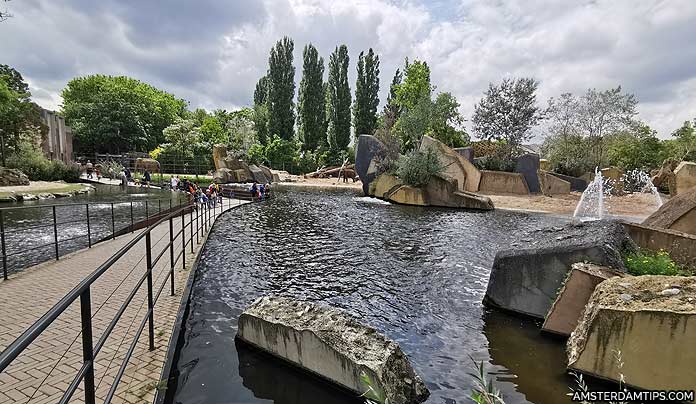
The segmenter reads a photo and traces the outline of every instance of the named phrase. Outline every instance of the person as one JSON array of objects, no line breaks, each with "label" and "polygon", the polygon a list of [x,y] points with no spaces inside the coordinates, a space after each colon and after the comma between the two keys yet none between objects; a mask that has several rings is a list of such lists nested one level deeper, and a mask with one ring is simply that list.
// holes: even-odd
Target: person
[{"label": "person", "polygon": [[93,177],[93,165],[89,159],[85,165],[87,176],[88,179],[92,179]]},{"label": "person", "polygon": [[265,188],[265,197],[266,199],[270,197],[271,195],[271,185],[270,183],[266,183]]},{"label": "person", "polygon": [[124,172],[126,176],[127,180],[127,181],[132,182],[132,175],[128,167],[124,167]]},{"label": "person", "polygon": [[265,194],[265,188],[264,184],[260,184],[259,186],[258,197],[259,195],[259,200],[263,201]]},{"label": "person", "polygon": [[250,189],[251,194],[252,198],[252,202],[253,200],[253,198],[257,196],[258,190],[257,182],[255,181],[254,181]]},{"label": "person", "polygon": [[121,181],[121,185],[124,189],[128,187],[128,179],[126,175],[125,170],[122,170],[120,174]]},{"label": "person", "polygon": [[170,187],[172,191],[175,191],[178,187],[178,177],[176,177],[172,176],[170,180]]},{"label": "person", "polygon": [[[145,186],[149,186],[149,184],[151,180],[151,176],[148,170],[146,168],[143,174],[143,184],[144,182]],[[142,187],[142,182],[141,185]]]}]

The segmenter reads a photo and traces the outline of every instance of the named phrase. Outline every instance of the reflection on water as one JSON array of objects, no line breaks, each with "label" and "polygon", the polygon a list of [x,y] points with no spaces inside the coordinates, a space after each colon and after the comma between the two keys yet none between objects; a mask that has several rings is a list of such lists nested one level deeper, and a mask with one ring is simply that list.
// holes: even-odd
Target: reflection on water
[{"label": "reflection on water", "polygon": [[481,304],[495,252],[521,237],[520,233],[565,222],[562,218],[516,212],[472,212],[378,204],[347,194],[278,193],[276,200],[231,211],[218,219],[202,253],[192,290],[191,302],[175,367],[175,382],[168,390],[170,400],[183,403],[225,402],[236,403],[343,403],[353,398],[278,364],[277,360],[239,349],[235,343],[237,319],[243,308],[264,293],[324,302],[348,310],[399,343],[432,392],[428,403],[469,403],[472,365],[470,357],[490,363],[498,385],[505,393],[509,403],[564,403],[568,384],[564,371],[563,343],[538,336],[538,327],[529,321],[485,311]]},{"label": "reflection on water", "polygon": [[[4,208],[22,208],[3,211],[8,272],[13,272],[47,260],[55,259],[55,237],[53,225],[53,210],[49,205],[58,205],[55,210],[57,224],[56,228],[59,242],[59,252],[61,256],[88,246],[87,210],[84,204],[89,202],[90,234],[93,243],[110,235],[114,226],[117,231],[131,224],[131,211],[133,221],[143,220],[146,216],[168,208],[170,203],[176,205],[180,199],[183,200],[183,194],[155,189],[129,187],[125,190],[117,186],[97,185],[94,192],[63,199],[52,199],[0,204]],[[114,216],[112,221],[112,202]]]}]

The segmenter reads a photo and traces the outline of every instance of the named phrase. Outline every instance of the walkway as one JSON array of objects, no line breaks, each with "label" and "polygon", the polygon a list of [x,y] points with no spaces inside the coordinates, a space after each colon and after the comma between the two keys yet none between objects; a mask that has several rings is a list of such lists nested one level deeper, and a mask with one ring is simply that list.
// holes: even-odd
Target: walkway
[{"label": "walkway", "polygon": [[[55,262],[41,264],[14,275],[8,281],[0,282],[0,350],[4,349],[70,290],[108,258],[135,237],[136,233],[98,244],[92,248],[73,253]],[[0,376],[0,403],[56,403],[82,365],[79,298],[17,358]],[[137,403],[152,402],[156,389],[166,384],[159,380],[170,338],[184,288],[195,256],[187,245],[185,270],[179,261],[175,269],[175,296],[170,296],[168,283],[155,306],[155,351],[149,352],[147,342],[147,326],[141,336],[120,384],[113,402]],[[144,238],[91,286],[92,312],[95,343],[137,282],[146,272]],[[125,312],[95,360],[95,376],[98,402],[103,401],[147,309],[147,289],[144,284]],[[153,260],[169,241],[169,223],[165,222],[152,231]],[[169,253],[165,253],[153,270],[153,282],[155,293],[166,279],[170,268]],[[84,394],[80,386],[70,402],[83,402]],[[225,208],[249,202],[225,199]],[[174,219],[174,234],[181,228],[181,218]],[[196,256],[203,241],[197,244],[194,237],[194,249]],[[179,237],[175,255],[181,250],[181,241]],[[185,215],[185,223],[189,223],[191,216]],[[188,238],[191,228],[186,228]]]}]

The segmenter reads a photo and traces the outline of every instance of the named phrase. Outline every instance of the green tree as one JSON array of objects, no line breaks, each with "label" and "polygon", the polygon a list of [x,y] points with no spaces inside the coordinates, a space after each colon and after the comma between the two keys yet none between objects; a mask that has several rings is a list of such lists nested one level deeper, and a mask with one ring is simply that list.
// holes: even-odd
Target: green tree
[{"label": "green tree", "polygon": [[6,65],[0,65],[0,130],[3,136],[5,156],[18,152],[22,143],[38,144],[42,135],[46,132],[46,128],[41,119],[41,108],[31,101],[28,85],[18,71]]},{"label": "green tree", "polygon": [[682,126],[673,132],[672,135],[673,139],[667,140],[667,146],[669,150],[669,156],[678,160],[696,161],[696,118],[693,123],[690,121],[685,121]]},{"label": "green tree", "polygon": [[360,53],[357,66],[357,74],[354,109],[354,126],[356,136],[363,134],[373,135],[377,126],[377,109],[379,105],[379,55],[378,57],[370,47],[366,56],[363,52]]},{"label": "green tree", "polygon": [[462,147],[469,143],[469,137],[463,129],[464,119],[459,112],[459,101],[450,93],[444,92],[438,94],[432,106],[430,129],[428,134],[451,147]]},{"label": "green tree", "polygon": [[637,121],[630,129],[619,132],[611,136],[608,140],[608,146],[607,151],[609,163],[626,171],[637,169],[648,172],[652,169],[660,167],[664,156],[664,144],[656,136],[656,132],[647,125]]},{"label": "green tree", "polygon": [[430,69],[426,62],[416,60],[410,64],[407,58],[405,64],[404,77],[403,82],[397,85],[395,90],[396,102],[401,108],[408,109],[412,108],[424,98],[430,98],[433,88],[430,79]]},{"label": "green tree", "polygon": [[524,141],[528,140],[531,136],[530,130],[538,123],[542,116],[536,103],[536,92],[539,83],[533,78],[521,78],[519,79],[505,79],[498,85],[490,83],[485,95],[475,107],[473,119],[474,129],[479,139],[501,141],[507,145],[504,158],[509,158]]},{"label": "green tree", "polygon": [[331,55],[329,61],[329,73],[326,96],[327,101],[326,108],[326,113],[328,121],[328,143],[330,151],[335,155],[347,148],[350,141],[351,115],[351,96],[348,78],[349,55],[346,45],[340,45]]},{"label": "green tree", "polygon": [[256,85],[254,93],[254,105],[265,105],[267,100],[269,83],[268,77],[269,76],[265,75],[259,79]]},{"label": "green tree", "polygon": [[403,112],[393,128],[400,140],[401,146],[401,151],[408,152],[417,149],[423,135],[427,133],[430,127],[433,111],[433,104],[429,96],[424,95],[414,104],[408,109]]},{"label": "green tree", "polygon": [[268,129],[268,109],[266,105],[254,104],[252,119],[254,124],[254,128],[257,135],[258,141],[263,145],[267,144],[270,137]]},{"label": "green tree", "polygon": [[320,57],[316,48],[311,44],[304,47],[303,56],[303,75],[300,85],[298,99],[298,133],[304,150],[315,151],[326,142],[326,113],[324,97],[324,85],[323,81],[324,67],[324,60]]},{"label": "green tree", "polygon": [[100,75],[73,78],[62,92],[63,102],[63,110],[67,123],[71,126],[76,142],[76,150],[95,152],[148,151],[153,149],[164,140],[163,130],[185,114],[186,102],[154,87],[134,79],[122,76],[117,77]]},{"label": "green tree", "polygon": [[203,121],[199,129],[200,137],[200,141],[205,149],[212,155],[214,144],[223,144],[227,145],[229,142],[229,135],[216,116],[208,116]]},{"label": "green tree", "polygon": [[294,101],[295,84],[294,80],[295,72],[295,68],[293,65],[293,58],[294,42],[289,38],[284,36],[271,50],[269,59],[268,82],[268,97],[267,101],[268,115],[268,128],[269,134],[277,135],[286,140],[294,139],[295,110]]},{"label": "green tree", "polygon": [[193,119],[189,119],[177,118],[174,123],[163,130],[164,136],[170,147],[182,158],[192,158],[196,154],[191,146],[198,144],[200,141],[201,134]]},{"label": "green tree", "polygon": [[242,108],[242,109],[229,113],[226,128],[229,132],[230,146],[230,151],[238,158],[244,158],[252,147],[258,143],[258,138],[255,129],[254,114],[254,110],[249,108]]},{"label": "green tree", "polygon": [[402,81],[402,75],[399,69],[397,69],[390,86],[390,92],[387,98],[387,102],[384,107],[382,115],[384,129],[388,131],[392,128],[399,118],[401,113],[401,108],[396,100],[396,91],[399,85]]}]

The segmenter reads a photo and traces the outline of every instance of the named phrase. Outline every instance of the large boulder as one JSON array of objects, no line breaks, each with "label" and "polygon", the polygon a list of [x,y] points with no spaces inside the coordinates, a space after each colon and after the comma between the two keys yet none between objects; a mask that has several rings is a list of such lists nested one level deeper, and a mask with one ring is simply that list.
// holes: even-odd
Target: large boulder
[{"label": "large boulder", "polygon": [[0,186],[12,186],[29,185],[30,182],[27,176],[21,171],[17,169],[13,169],[2,167],[0,167]]},{"label": "large boulder", "polygon": [[231,168],[226,165],[225,161],[227,158],[227,150],[225,145],[217,144],[213,146],[213,158],[216,171],[217,170],[223,168]]},{"label": "large boulder", "polygon": [[674,171],[678,165],[678,161],[674,159],[670,158],[663,161],[661,168],[653,175],[651,179],[653,184],[656,188],[669,191],[671,195],[676,195],[676,178]]},{"label": "large boulder", "polygon": [[542,191],[538,174],[540,167],[540,158],[538,154],[528,153],[518,157],[516,161],[515,172],[523,175],[526,181],[530,193],[539,193]]},{"label": "large boulder", "polygon": [[613,221],[595,221],[569,224],[565,226],[536,230],[520,237],[520,241],[513,244],[511,249],[499,251],[495,257],[484,301],[486,305],[542,319],[546,316],[573,263],[588,262],[606,266],[625,272],[622,256],[622,252],[635,251],[636,247],[621,224]]},{"label": "large boulder", "polygon": [[368,135],[359,135],[355,150],[355,170],[362,183],[363,191],[365,195],[369,195],[369,185],[379,174],[379,163],[386,155],[386,148],[384,144],[374,136]]},{"label": "large boulder", "polygon": [[687,233],[696,234],[696,187],[671,198],[656,211],[643,221],[643,225],[656,228],[668,229],[680,231]]},{"label": "large boulder", "polygon": [[213,175],[213,181],[217,183],[221,183],[223,184],[225,183],[234,182],[234,178],[232,174],[232,170],[231,170],[227,168],[218,168]]},{"label": "large boulder", "polygon": [[494,206],[490,198],[485,196],[460,190],[456,180],[445,175],[437,175],[432,177],[425,189],[426,193],[426,201],[429,205],[434,206],[488,210],[493,210]]},{"label": "large boulder", "polygon": [[447,146],[443,143],[431,137],[424,135],[420,145],[420,150],[424,150],[430,148],[437,152],[440,162],[445,168],[443,173],[448,176],[457,180],[460,191],[477,192],[479,189],[479,183],[481,180],[481,173],[468,159]]},{"label": "large boulder", "polygon": [[252,164],[248,166],[249,170],[251,173],[254,181],[264,184],[270,181],[270,179],[267,179],[262,170],[257,166]]},{"label": "large boulder", "polygon": [[641,276],[637,277],[608,279],[597,286],[586,308],[581,321],[569,339],[567,347],[569,368],[587,374],[606,379],[623,382],[628,385],[647,390],[693,390],[696,377],[696,350],[691,349],[696,338],[696,277]]},{"label": "large boulder", "polygon": [[369,387],[363,379],[370,380],[371,388],[380,393],[392,404],[402,404],[421,403],[427,399],[429,392],[410,364],[408,359],[397,344],[343,311],[309,302],[277,297],[264,297],[257,300],[243,312],[239,319],[238,338],[359,395],[365,394]]},{"label": "large boulder", "polygon": [[160,163],[156,160],[149,158],[137,158],[135,162],[135,166],[134,168],[137,173],[139,171],[144,173],[145,169],[151,173],[156,173],[160,172]]},{"label": "large boulder", "polygon": [[622,273],[610,268],[587,263],[577,263],[572,265],[571,269],[563,283],[563,285],[546,317],[542,327],[544,331],[564,336],[569,336],[576,327],[584,311],[585,307],[596,287],[600,283],[605,280],[615,276],[621,276]]},{"label": "large boulder", "polygon": [[693,162],[683,161],[677,167],[674,172],[675,176],[675,195],[686,192],[691,189],[696,188],[696,163]]},{"label": "large boulder", "polygon": [[273,182],[273,175],[271,169],[263,165],[259,165],[258,167],[263,173],[266,178],[267,182]]}]

